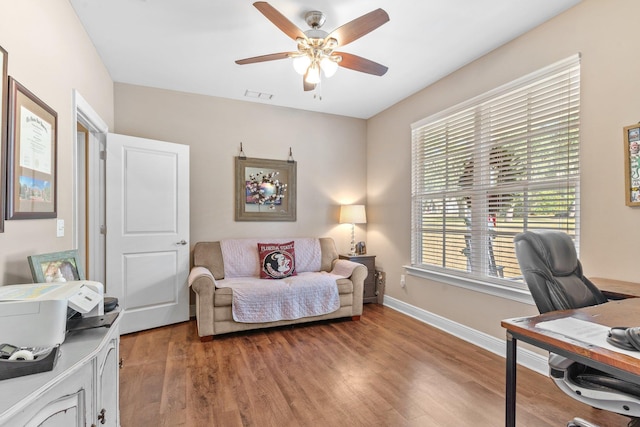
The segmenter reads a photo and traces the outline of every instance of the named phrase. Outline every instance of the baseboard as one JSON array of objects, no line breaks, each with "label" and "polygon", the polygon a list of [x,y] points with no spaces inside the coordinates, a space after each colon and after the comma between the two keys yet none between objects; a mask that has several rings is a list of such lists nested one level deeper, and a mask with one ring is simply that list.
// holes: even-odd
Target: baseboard
[{"label": "baseboard", "polygon": [[[397,299],[384,295],[384,305],[432,326],[442,330],[468,342],[503,357],[506,357],[506,341],[492,336],[417,307],[411,305]],[[517,359],[519,364],[545,376],[548,376],[548,360],[546,356],[531,351],[521,347],[518,347]]]},{"label": "baseboard", "polygon": [[196,314],[196,308],[195,304],[189,306],[189,317],[191,318],[195,318]]}]

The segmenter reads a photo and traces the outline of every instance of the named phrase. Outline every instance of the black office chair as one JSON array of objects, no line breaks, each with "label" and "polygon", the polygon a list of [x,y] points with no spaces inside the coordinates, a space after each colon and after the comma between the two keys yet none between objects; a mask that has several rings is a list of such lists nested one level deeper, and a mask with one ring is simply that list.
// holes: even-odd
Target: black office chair
[{"label": "black office chair", "polygon": [[[516,235],[514,239],[516,254],[524,278],[540,313],[558,310],[579,308],[604,303],[607,299],[594,284],[585,277],[572,240],[566,233],[554,230],[531,230]],[[629,426],[640,426],[640,387],[636,385],[584,365],[556,354],[550,353],[549,357],[550,375],[557,386],[572,397],[593,407],[610,411],[630,417]],[[594,425],[577,418],[567,424],[567,426],[592,426]]]}]

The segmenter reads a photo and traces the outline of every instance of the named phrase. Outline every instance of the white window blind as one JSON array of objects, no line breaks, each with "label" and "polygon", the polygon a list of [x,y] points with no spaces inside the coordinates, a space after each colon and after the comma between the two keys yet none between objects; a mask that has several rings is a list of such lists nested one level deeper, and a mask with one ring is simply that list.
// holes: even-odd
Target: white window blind
[{"label": "white window blind", "polygon": [[563,230],[573,236],[578,247],[579,197],[580,58],[576,55],[412,125],[412,266],[485,281],[521,286],[517,281],[521,275],[515,255],[513,237],[521,231],[539,228]]}]

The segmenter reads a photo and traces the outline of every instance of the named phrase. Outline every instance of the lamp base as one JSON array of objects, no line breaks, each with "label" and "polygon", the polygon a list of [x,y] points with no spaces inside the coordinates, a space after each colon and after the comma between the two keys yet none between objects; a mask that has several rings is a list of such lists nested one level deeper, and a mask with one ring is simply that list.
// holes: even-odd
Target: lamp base
[{"label": "lamp base", "polygon": [[352,223],[351,226],[351,235],[350,250],[349,255],[352,256],[356,255],[355,246],[355,224]]}]

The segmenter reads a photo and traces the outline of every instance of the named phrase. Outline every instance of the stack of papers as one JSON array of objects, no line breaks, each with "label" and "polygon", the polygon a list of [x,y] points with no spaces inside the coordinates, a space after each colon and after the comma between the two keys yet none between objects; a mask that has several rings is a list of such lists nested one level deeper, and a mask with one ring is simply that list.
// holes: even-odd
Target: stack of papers
[{"label": "stack of papers", "polygon": [[596,323],[568,317],[539,323],[535,327],[557,333],[565,337],[588,344],[625,354],[640,359],[640,352],[634,351],[628,351],[612,345],[608,343],[606,339],[610,328]]}]

